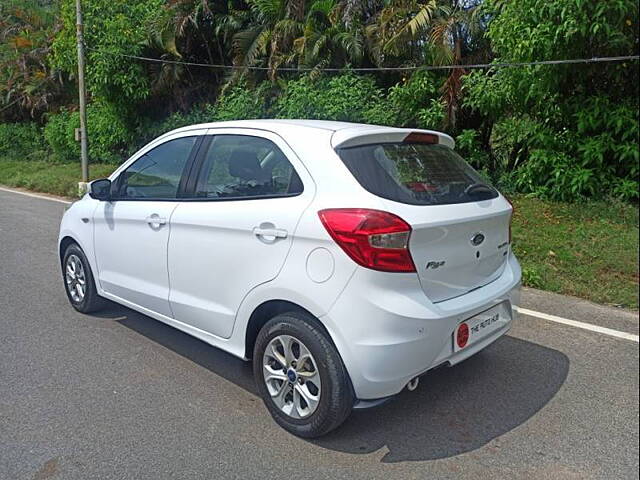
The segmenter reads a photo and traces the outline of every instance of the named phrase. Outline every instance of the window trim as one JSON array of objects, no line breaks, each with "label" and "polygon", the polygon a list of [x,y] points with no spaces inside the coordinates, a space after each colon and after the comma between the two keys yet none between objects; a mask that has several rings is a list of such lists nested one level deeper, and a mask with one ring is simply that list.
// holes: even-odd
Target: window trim
[{"label": "window trim", "polygon": [[[156,201],[171,202],[181,201],[186,193],[186,184],[192,172],[194,162],[196,157],[199,152],[204,139],[203,133],[191,132],[183,132],[188,134],[168,137],[161,142],[153,142],[139,152],[114,173],[115,176],[112,180],[112,186],[111,193],[113,202],[132,201]],[[122,183],[123,175],[130,167],[147,154],[157,148],[169,142],[183,138],[190,138],[195,137],[195,141],[190,151],[182,171],[175,197],[147,197],[137,198],[121,197],[117,195]]]},{"label": "window trim", "polygon": [[[185,196],[179,199],[180,201],[191,202],[219,202],[260,200],[286,198],[296,197],[304,194],[306,189],[305,181],[296,167],[295,162],[291,162],[291,156],[286,153],[281,146],[273,139],[252,131],[216,131],[216,129],[210,129],[204,136],[192,165],[186,185]],[[302,188],[300,192],[269,195],[265,195],[234,197],[218,197],[214,198],[200,197],[195,197],[195,191],[201,175],[206,155],[211,144],[216,136],[243,136],[263,139],[272,143],[279,149],[291,166],[296,175],[299,177]]]}]

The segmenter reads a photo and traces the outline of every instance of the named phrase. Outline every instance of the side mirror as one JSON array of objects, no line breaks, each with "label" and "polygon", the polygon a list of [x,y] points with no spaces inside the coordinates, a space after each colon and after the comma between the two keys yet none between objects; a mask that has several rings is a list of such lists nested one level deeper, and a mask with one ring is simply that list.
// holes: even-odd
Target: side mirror
[{"label": "side mirror", "polygon": [[111,198],[111,181],[108,179],[100,179],[92,182],[91,181],[89,194],[91,198],[101,201],[109,201]]}]

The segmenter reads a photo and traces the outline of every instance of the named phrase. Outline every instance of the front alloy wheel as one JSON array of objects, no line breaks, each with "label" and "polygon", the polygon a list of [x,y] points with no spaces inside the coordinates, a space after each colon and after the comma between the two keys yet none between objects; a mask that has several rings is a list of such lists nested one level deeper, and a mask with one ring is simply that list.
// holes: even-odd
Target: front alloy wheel
[{"label": "front alloy wheel", "polygon": [[67,296],[72,306],[77,310],[83,313],[89,313],[98,310],[104,306],[104,300],[98,294],[90,266],[82,249],[76,243],[71,243],[67,247],[61,260],[62,274],[63,279]]},{"label": "front alloy wheel", "polygon": [[78,303],[82,302],[85,296],[86,288],[86,278],[83,266],[81,261],[77,255],[71,253],[67,259],[65,269],[65,278],[67,291],[73,302]]}]

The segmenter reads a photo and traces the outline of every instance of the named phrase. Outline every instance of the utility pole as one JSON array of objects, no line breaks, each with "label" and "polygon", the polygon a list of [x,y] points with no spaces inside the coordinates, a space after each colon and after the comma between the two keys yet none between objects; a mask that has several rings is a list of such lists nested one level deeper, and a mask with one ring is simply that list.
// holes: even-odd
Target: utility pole
[{"label": "utility pole", "polygon": [[86,107],[85,67],[85,56],[83,32],[83,22],[81,0],[76,0],[76,12],[77,20],[76,24],[78,64],[78,82],[80,115],[80,136],[81,156],[82,182],[79,186],[81,191],[85,189],[89,177],[88,154],[87,124]]}]

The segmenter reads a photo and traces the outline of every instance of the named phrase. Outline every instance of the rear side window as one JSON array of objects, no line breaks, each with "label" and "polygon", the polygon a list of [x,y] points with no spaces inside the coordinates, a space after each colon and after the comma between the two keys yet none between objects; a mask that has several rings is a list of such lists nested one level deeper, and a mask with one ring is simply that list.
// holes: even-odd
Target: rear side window
[{"label": "rear side window", "polygon": [[359,183],[368,191],[380,197],[402,203],[417,205],[437,205],[473,202],[497,197],[498,193],[471,167],[456,153],[447,146],[435,144],[413,143],[385,143],[353,147],[338,150],[338,154]]},{"label": "rear side window", "polygon": [[215,135],[205,155],[196,185],[195,197],[214,199],[239,199],[296,195],[302,192],[302,184],[293,167],[281,150],[272,142],[264,138],[242,135]]}]

